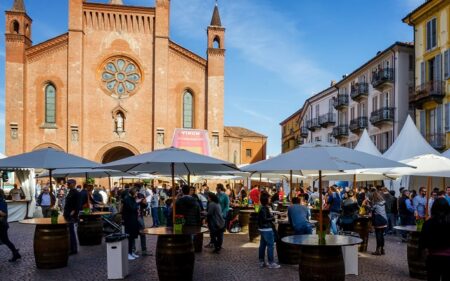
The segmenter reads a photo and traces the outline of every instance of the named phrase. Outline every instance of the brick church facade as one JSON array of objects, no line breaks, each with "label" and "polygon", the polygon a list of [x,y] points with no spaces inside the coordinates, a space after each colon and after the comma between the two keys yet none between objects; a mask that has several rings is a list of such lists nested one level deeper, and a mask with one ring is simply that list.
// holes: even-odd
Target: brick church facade
[{"label": "brick church facade", "polygon": [[206,132],[210,154],[223,159],[224,129],[224,92],[225,28],[221,25],[218,7],[214,8],[212,19],[207,29],[206,59],[186,49],[172,41],[169,36],[170,0],[155,0],[155,7],[144,7],[128,6],[120,0],[111,0],[107,3],[102,4],[79,0],[69,0],[68,29],[66,33],[36,45],[32,44],[32,20],[27,13],[23,0],[15,0],[12,8],[6,12],[6,32],[5,36],[6,60],[6,105],[5,136],[6,152],[9,156],[45,147],[53,147],[100,162],[108,162],[128,156],[170,146],[176,130]]}]

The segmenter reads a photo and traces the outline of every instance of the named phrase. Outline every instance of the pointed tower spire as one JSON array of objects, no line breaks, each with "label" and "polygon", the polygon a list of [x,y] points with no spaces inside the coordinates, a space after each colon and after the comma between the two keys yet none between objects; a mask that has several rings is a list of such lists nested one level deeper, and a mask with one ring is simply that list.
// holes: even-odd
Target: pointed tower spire
[{"label": "pointed tower spire", "polygon": [[215,7],[213,13],[210,25],[213,26],[221,26],[221,21],[220,17],[219,12],[217,1],[216,2]]},{"label": "pointed tower spire", "polygon": [[14,0],[13,7],[12,6],[12,11],[25,12],[25,9],[24,0]]},{"label": "pointed tower spire", "polygon": [[118,5],[123,5],[123,1],[121,0],[110,0],[109,3],[109,4]]}]

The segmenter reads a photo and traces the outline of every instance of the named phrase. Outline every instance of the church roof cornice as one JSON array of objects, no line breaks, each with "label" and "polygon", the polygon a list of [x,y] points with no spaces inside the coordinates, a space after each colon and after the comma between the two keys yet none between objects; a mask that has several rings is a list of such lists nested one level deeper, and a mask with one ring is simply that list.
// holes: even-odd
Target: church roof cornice
[{"label": "church roof cornice", "polygon": [[207,60],[202,57],[183,47],[170,40],[169,41],[169,48],[174,51],[194,61],[201,65],[206,67],[207,64]]},{"label": "church roof cornice", "polygon": [[86,2],[83,4],[83,8],[88,9],[101,11],[122,12],[130,12],[144,14],[154,15],[155,13],[155,8],[153,7],[130,6],[124,5],[114,5],[98,3],[90,3]]},{"label": "church roof cornice", "polygon": [[68,33],[66,33],[50,39],[46,41],[40,43],[36,45],[32,46],[26,50],[26,55],[28,59],[32,59],[40,56],[46,53],[51,50],[64,46],[67,46],[68,42]]}]

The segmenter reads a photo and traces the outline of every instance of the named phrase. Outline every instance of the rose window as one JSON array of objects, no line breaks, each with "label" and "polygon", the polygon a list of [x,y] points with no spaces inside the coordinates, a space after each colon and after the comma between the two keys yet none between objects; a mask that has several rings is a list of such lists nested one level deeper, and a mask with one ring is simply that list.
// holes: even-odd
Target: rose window
[{"label": "rose window", "polygon": [[137,88],[139,83],[141,79],[141,74],[139,69],[135,63],[129,59],[123,58],[113,58],[106,62],[102,69],[102,81],[103,81],[107,91],[112,95],[116,97],[125,97],[133,94]]}]

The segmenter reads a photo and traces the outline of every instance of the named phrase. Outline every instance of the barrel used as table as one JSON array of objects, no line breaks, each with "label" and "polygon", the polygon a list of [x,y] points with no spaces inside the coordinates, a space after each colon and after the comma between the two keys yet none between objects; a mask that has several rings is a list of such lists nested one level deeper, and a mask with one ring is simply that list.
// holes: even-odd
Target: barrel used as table
[{"label": "barrel used as table", "polygon": [[249,237],[249,241],[252,242],[256,242],[260,240],[260,234],[258,228],[258,213],[254,212],[252,212],[251,214],[250,212],[248,231]]},{"label": "barrel used as table", "polygon": [[40,269],[52,269],[66,267],[68,263],[69,243],[69,234],[67,222],[65,221],[63,217],[59,217],[57,224],[51,224],[51,218],[37,218],[20,221],[20,223],[29,224],[35,224],[36,226],[33,245],[36,267]]},{"label": "barrel used as table", "polygon": [[276,244],[277,253],[279,262],[283,264],[299,264],[301,247],[297,245],[288,244],[282,241],[283,237],[294,235],[294,230],[287,220],[282,221],[278,221],[278,235],[279,239]]},{"label": "barrel used as table", "polygon": [[255,213],[254,209],[252,210],[240,210],[239,213],[239,223],[241,227],[241,232],[246,233],[249,231],[249,225],[250,215],[251,213]]},{"label": "barrel used as table", "polygon": [[354,223],[353,231],[359,234],[360,238],[364,241],[359,245],[359,252],[366,252],[367,250],[369,238],[369,233],[371,225],[371,220],[369,216],[358,216]]},{"label": "barrel used as table", "polygon": [[324,243],[319,244],[318,235],[295,235],[291,236],[283,237],[282,241],[288,244],[301,246],[299,266],[299,277],[301,281],[345,281],[345,266],[342,251],[342,246],[356,245],[362,242],[362,240],[358,238],[338,235],[326,235]]},{"label": "barrel used as table", "polygon": [[402,231],[408,231],[407,248],[407,259],[410,277],[418,279],[427,280],[426,260],[426,256],[423,250],[421,251],[419,248],[419,243],[420,231],[417,231],[417,225],[410,225],[406,226],[395,226],[394,229]]},{"label": "barrel used as table", "polygon": [[[330,229],[330,225],[329,210],[322,210],[323,224],[323,230],[325,230],[325,233],[329,233]],[[319,209],[311,209],[311,219],[319,222],[320,220],[320,213]],[[319,233],[320,224],[318,222],[316,225],[316,232]]]},{"label": "barrel used as table", "polygon": [[79,214],[79,221],[77,231],[78,238],[80,246],[86,246],[99,245],[102,243],[103,235],[103,223],[101,217],[103,215],[107,215],[111,212],[94,212],[89,214]]},{"label": "barrel used as table", "polygon": [[192,239],[192,235],[196,235],[201,233],[208,232],[207,228],[183,226],[182,233],[175,233],[172,228],[167,227],[151,228],[147,228],[141,231],[144,234],[158,236],[156,250],[156,264],[159,280],[163,281],[184,280],[189,281],[193,280],[193,276],[195,260],[195,253],[194,244]]}]

